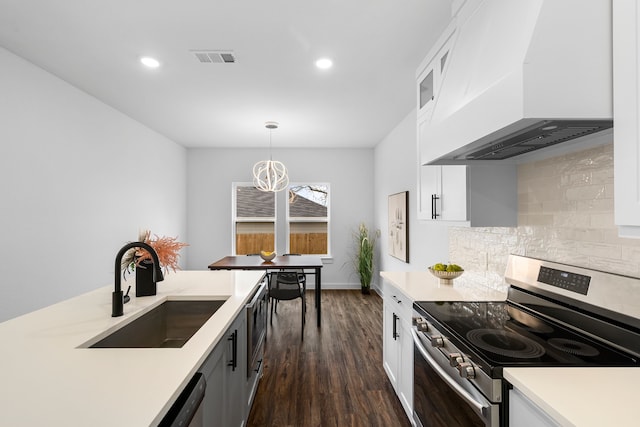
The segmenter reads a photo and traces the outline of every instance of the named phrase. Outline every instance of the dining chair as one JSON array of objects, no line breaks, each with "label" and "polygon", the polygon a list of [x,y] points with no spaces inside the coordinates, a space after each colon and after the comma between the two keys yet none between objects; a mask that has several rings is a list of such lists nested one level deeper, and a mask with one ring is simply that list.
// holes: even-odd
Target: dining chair
[{"label": "dining chair", "polygon": [[[284,269],[281,271],[294,271],[298,272],[298,277],[302,285],[305,292],[306,292],[306,275],[304,271],[304,269]],[[283,256],[301,256],[301,254],[297,253],[285,253],[287,254],[283,254]]]},{"label": "dining chair", "polygon": [[300,298],[302,303],[301,310],[302,329],[301,330],[301,339],[303,341],[306,310],[306,305],[305,292],[303,287],[299,280],[298,272],[292,271],[279,271],[270,273],[270,280],[268,281],[269,291],[269,295],[271,303],[271,314],[270,325],[272,322],[274,311],[277,315],[277,307],[278,301],[285,300],[292,300]]}]

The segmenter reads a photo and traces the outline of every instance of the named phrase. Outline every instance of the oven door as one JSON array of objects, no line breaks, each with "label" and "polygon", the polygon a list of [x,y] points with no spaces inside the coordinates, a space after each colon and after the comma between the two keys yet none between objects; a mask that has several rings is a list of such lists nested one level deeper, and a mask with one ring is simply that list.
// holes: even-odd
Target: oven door
[{"label": "oven door", "polygon": [[415,328],[411,330],[414,342],[414,419],[416,426],[443,427],[500,427],[500,405],[491,403],[470,383],[457,375],[458,370],[450,366],[447,359],[439,349],[432,347],[429,339]]}]

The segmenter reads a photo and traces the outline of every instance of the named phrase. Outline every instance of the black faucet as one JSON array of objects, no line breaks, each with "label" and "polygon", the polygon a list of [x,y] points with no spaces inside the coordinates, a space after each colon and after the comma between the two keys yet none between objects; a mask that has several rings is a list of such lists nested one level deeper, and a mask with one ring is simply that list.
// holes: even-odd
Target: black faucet
[{"label": "black faucet", "polygon": [[124,298],[122,289],[121,288],[121,265],[124,254],[131,248],[143,248],[149,252],[153,260],[154,265],[153,278],[153,282],[159,282],[164,280],[162,271],[157,253],[149,244],[142,242],[131,242],[122,247],[116,255],[115,264],[115,289],[112,295],[112,317],[118,317],[123,315]]}]

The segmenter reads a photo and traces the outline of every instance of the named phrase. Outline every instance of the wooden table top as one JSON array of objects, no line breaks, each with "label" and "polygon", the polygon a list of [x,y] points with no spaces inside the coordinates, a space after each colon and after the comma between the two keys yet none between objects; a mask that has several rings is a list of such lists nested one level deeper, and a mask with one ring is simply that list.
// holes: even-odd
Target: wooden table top
[{"label": "wooden table top", "polygon": [[229,269],[243,269],[252,270],[269,269],[292,268],[322,268],[323,264],[320,256],[313,255],[287,256],[277,256],[270,262],[265,261],[259,256],[251,256],[242,255],[238,256],[227,256],[209,265],[208,268],[212,270]]}]

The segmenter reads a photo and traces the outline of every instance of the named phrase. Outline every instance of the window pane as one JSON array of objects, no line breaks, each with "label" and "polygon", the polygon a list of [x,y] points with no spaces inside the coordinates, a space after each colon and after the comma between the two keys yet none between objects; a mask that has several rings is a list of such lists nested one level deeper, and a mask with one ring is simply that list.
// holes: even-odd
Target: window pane
[{"label": "window pane", "polygon": [[328,254],[328,224],[325,222],[290,222],[289,248],[291,253],[310,254]]},{"label": "window pane", "polygon": [[271,222],[238,222],[236,225],[236,255],[257,254],[262,250],[267,251],[273,251],[275,246],[275,224]]},{"label": "window pane", "polygon": [[236,217],[241,218],[275,218],[275,193],[261,191],[252,186],[238,186],[236,189]]},{"label": "window pane", "polygon": [[327,218],[328,206],[328,185],[295,185],[289,187],[289,217],[295,218],[296,217]]}]

